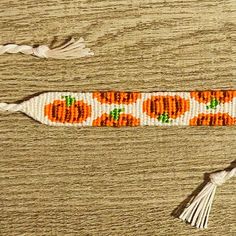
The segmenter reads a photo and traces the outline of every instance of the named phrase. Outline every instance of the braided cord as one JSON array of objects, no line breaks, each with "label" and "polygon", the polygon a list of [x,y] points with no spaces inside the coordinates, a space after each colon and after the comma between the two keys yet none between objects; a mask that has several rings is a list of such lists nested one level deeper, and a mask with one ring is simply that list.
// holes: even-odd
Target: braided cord
[{"label": "braided cord", "polygon": [[74,59],[88,56],[95,55],[94,54],[90,49],[85,47],[84,38],[80,38],[77,42],[76,40],[72,38],[71,40],[59,47],[52,49],[45,45],[41,45],[37,47],[34,47],[26,45],[9,44],[5,45],[0,45],[0,55],[7,53],[11,54],[20,53],[28,55],[31,55],[40,58],[44,58],[65,59]]},{"label": "braided cord", "polygon": [[16,112],[21,111],[22,109],[22,105],[20,104],[14,104],[0,103],[0,111]]}]

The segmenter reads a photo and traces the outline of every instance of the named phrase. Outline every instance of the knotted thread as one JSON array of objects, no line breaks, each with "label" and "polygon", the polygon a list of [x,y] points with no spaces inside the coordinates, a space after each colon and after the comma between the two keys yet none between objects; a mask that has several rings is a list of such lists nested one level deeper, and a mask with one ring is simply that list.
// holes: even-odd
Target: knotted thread
[{"label": "knotted thread", "polygon": [[212,173],[210,176],[210,180],[207,184],[198,195],[194,198],[192,202],[183,212],[179,217],[181,219],[188,222],[193,226],[197,227],[198,228],[207,228],[208,220],[212,204],[216,190],[217,186],[221,186],[223,184],[228,180],[233,177],[236,176],[236,168],[234,168],[228,171],[224,170],[219,172]]},{"label": "knotted thread", "polygon": [[90,49],[85,47],[84,39],[82,38],[81,38],[77,41],[73,38],[63,45],[59,47],[52,49],[45,45],[41,45],[37,47],[34,47],[26,45],[9,44],[5,45],[0,45],[0,55],[7,53],[13,54],[14,53],[20,53],[28,55],[32,55],[39,58],[44,58],[65,59],[73,59],[94,55],[94,54]]},{"label": "knotted thread", "polygon": [[229,171],[225,171],[225,170],[213,173],[210,176],[210,181],[217,186],[221,186],[223,184],[228,180],[232,178],[232,177],[236,175],[236,168],[233,168],[233,169]]},{"label": "knotted thread", "polygon": [[14,104],[0,103],[0,111],[5,111],[14,112],[21,111],[22,107],[22,105],[20,104]]}]

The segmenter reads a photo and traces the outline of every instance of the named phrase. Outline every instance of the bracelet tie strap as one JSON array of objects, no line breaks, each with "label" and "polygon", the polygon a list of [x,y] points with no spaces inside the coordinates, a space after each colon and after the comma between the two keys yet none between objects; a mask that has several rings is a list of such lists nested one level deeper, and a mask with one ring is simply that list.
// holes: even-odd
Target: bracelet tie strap
[{"label": "bracelet tie strap", "polygon": [[175,92],[155,92],[151,93],[131,92],[98,92],[82,93],[60,92],[54,92],[44,93],[20,104],[12,104],[0,103],[0,110],[4,111],[15,112],[20,111],[40,122],[44,124],[58,126],[110,126],[114,127],[129,126],[170,126],[174,125],[197,126],[213,126],[236,125],[236,91],[228,90],[229,91]]},{"label": "bracelet tie strap", "polygon": [[8,44],[4,45],[0,45],[0,55],[7,53],[13,54],[16,53],[20,53],[28,55],[31,55],[40,58],[44,58],[65,59],[73,59],[85,57],[94,55],[94,54],[90,49],[85,47],[84,38],[80,38],[77,42],[73,37],[71,40],[59,47],[52,49],[45,45],[41,45],[37,47],[34,47],[26,45]]},{"label": "bracelet tie strap", "polygon": [[218,186],[220,186],[233,177],[236,176],[236,168],[234,168],[230,170],[225,170],[213,173],[210,176],[210,180],[197,196],[195,197],[191,203],[183,212],[179,217],[181,219],[188,222],[193,226],[197,228],[207,228],[209,216],[214,197],[217,187]]}]

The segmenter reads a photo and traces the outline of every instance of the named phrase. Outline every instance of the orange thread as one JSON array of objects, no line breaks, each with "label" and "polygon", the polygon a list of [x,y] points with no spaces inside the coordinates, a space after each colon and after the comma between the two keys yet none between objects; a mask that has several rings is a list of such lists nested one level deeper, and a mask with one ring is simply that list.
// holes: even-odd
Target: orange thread
[{"label": "orange thread", "polygon": [[140,119],[136,118],[133,116],[129,114],[121,114],[119,115],[119,119],[115,119],[114,117],[110,115],[105,113],[100,117],[94,120],[93,122],[93,126],[104,126],[113,127],[130,126],[136,126],[140,125]]},{"label": "orange thread", "polygon": [[170,117],[169,118],[175,119],[180,116],[182,115],[190,109],[190,104],[189,100],[182,98],[179,96],[152,96],[151,98],[143,102],[143,112],[147,113],[150,117],[155,118],[159,118],[161,115],[166,114]]},{"label": "orange thread", "polygon": [[216,99],[217,100],[221,103],[226,103],[232,101],[235,96],[236,98],[236,91],[199,91],[195,92],[190,92],[190,96],[196,100],[201,103],[205,103],[206,104],[210,102],[211,102],[212,99]]},{"label": "orange thread", "polygon": [[232,125],[236,124],[236,119],[230,116],[229,114],[225,113],[210,114],[206,114],[202,113],[203,114],[199,114],[198,116],[191,119],[189,124],[192,126],[199,126],[197,125],[206,126],[221,126]]},{"label": "orange thread", "polygon": [[81,123],[91,116],[91,106],[81,101],[77,101],[72,104],[71,106],[67,106],[65,101],[59,100],[55,100],[54,102],[45,106],[44,111],[45,116],[47,116],[49,120],[53,122],[68,123]]},{"label": "orange thread", "polygon": [[95,98],[100,102],[104,104],[104,103],[111,104],[129,104],[133,103],[137,101],[137,99],[141,98],[141,94],[136,92],[94,92],[93,94],[93,98]]}]

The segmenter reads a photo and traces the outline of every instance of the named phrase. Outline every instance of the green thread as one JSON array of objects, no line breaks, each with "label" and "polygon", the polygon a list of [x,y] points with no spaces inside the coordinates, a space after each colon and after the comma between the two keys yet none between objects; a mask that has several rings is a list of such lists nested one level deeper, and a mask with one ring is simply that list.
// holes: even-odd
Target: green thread
[{"label": "green thread", "polygon": [[159,117],[158,115],[158,120],[163,123],[170,123],[169,117],[168,113],[165,113],[161,114]]},{"label": "green thread", "polygon": [[74,103],[76,102],[76,100],[73,96],[72,98],[70,94],[69,96],[62,96],[62,98],[66,100],[66,106],[69,107]]},{"label": "green thread", "polygon": [[210,102],[210,104],[205,107],[208,109],[216,109],[216,108],[220,103],[217,99],[213,98]]},{"label": "green thread", "polygon": [[120,109],[122,108],[117,108],[113,109],[110,113],[110,116],[116,121],[118,121],[120,117],[120,113],[123,112],[124,112],[124,108]]}]

